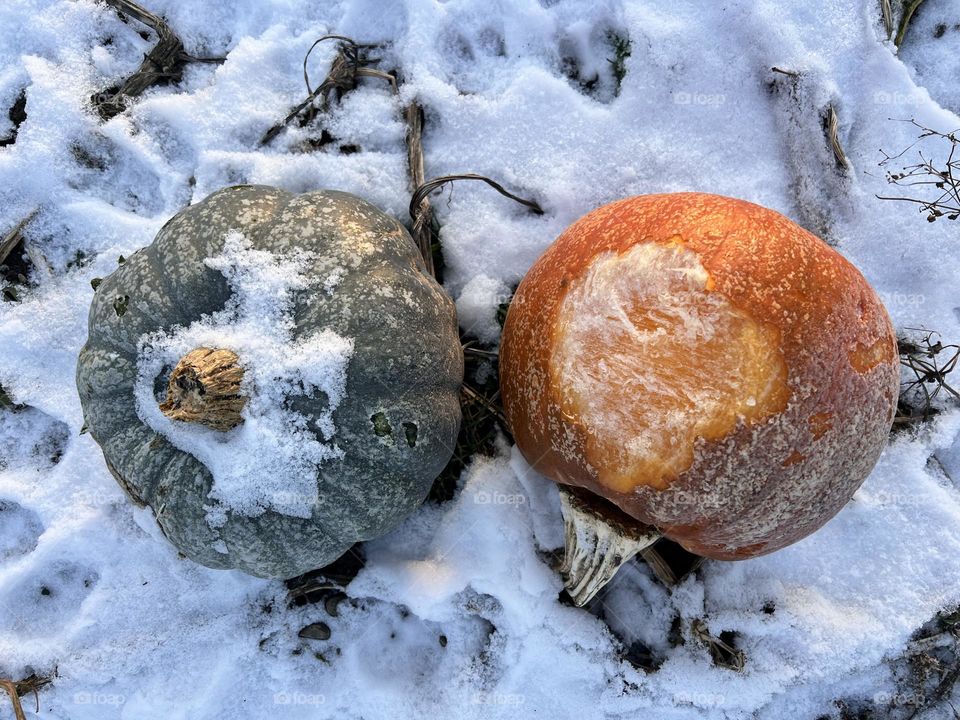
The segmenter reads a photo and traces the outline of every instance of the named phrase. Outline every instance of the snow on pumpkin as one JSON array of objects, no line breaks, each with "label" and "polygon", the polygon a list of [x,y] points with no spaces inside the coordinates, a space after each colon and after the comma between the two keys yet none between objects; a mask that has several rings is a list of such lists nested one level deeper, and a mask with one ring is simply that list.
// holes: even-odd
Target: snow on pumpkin
[{"label": "snow on pumpkin", "polygon": [[[353,352],[353,341],[326,328],[294,339],[293,294],[320,285],[326,293],[329,281],[310,279],[306,265],[311,253],[296,251],[283,255],[253,248],[240,232],[229,233],[222,252],[204,263],[226,277],[234,294],[222,311],[209,315],[187,326],[146,335],[140,341],[136,390],[138,415],[152,428],[167,437],[176,447],[195,456],[211,471],[214,481],[207,518],[212,528],[223,526],[228,510],[254,518],[269,509],[289,516],[309,518],[314,504],[318,501],[317,466],[344,453],[336,443],[333,413],[345,395],[347,365]],[[246,400],[240,412],[242,422],[226,432],[170,419],[158,406],[157,379],[166,377],[173,365],[196,348],[226,349],[234,353],[241,371],[240,394]],[[327,397],[328,408],[318,415],[305,415],[291,408],[291,399],[302,395]],[[166,397],[166,381],[161,392]]]}]

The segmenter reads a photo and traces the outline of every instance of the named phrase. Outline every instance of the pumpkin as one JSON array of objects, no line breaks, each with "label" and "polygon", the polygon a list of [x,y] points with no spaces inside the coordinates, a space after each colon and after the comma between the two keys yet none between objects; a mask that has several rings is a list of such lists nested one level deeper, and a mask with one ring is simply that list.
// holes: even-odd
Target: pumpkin
[{"label": "pumpkin", "polygon": [[614,547],[618,541],[582,528],[584,503],[604,506],[597,512],[643,547],[661,534],[699,555],[724,561],[748,558],[778,550],[814,532],[839,511],[870,472],[885,445],[896,408],[900,377],[895,334],[883,304],[861,274],[829,245],[774,211],[740,200],[697,192],[633,197],[601,207],[575,222],[544,252],[520,284],[505,321],[500,359],[503,408],[521,453],[536,470],[567,488],[563,504],[568,525],[568,570],[596,549],[577,549],[577,540]]},{"label": "pumpkin", "polygon": [[[403,225],[360,198],[342,192],[320,191],[297,195],[267,186],[234,186],[219,191],[176,215],[163,227],[152,244],[127,259],[96,290],[89,317],[89,337],[79,356],[77,382],[87,428],[102,450],[108,468],[134,502],[151,507],[164,534],[187,557],[213,568],[237,568],[257,576],[288,578],[328,564],[357,542],[387,533],[420,504],[453,452],[460,422],[459,391],[463,373],[463,359],[453,303],[426,270],[417,249]],[[329,394],[302,387],[285,397],[285,411],[295,411],[312,438],[336,444],[338,451],[311,468],[308,480],[317,490],[305,512],[293,515],[270,508],[251,513],[228,511],[211,524],[210,507],[215,478],[203,462],[145,421],[136,397],[146,339],[214,316],[232,302],[231,284],[207,259],[220,255],[231,233],[240,233],[251,249],[278,254],[299,252],[307,273],[321,278],[333,272],[335,281],[292,290],[289,333],[298,339],[320,330],[351,339],[352,349],[344,374],[345,389],[334,410]],[[249,409],[246,394],[259,391],[245,384],[244,357],[232,347],[195,347],[171,368],[145,380],[156,386],[156,402],[180,437],[238,433]],[[331,441],[329,424],[319,421],[327,415],[336,430]],[[277,481],[264,466],[262,481]]]}]

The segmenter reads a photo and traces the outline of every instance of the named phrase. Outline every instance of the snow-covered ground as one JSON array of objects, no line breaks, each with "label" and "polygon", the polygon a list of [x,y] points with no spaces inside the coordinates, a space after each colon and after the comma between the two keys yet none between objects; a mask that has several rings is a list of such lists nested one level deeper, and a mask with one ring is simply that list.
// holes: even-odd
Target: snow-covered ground
[{"label": "snow-covered ground", "polygon": [[[623,571],[604,601],[604,619],[557,602],[562,584],[541,553],[562,544],[557,490],[504,445],[500,457],[474,461],[453,501],[423,507],[394,533],[366,545],[367,561],[334,618],[317,605],[289,609],[284,584],[201,567],[177,556],[151,517],[125,499],[83,426],[74,380],[76,354],[84,341],[92,281],[148,242],[171,215],[228,183],[267,183],[295,191],[331,187],[361,195],[402,219],[408,199],[400,103],[416,96],[427,109],[427,176],[466,171],[487,174],[540,201],[547,213],[537,218],[480,186],[462,185],[435,203],[442,223],[447,289],[459,302],[462,321],[486,339],[496,338],[495,308],[543,249],[569,222],[602,203],[633,194],[695,189],[745,198],[781,211],[835,244],[879,289],[898,328],[927,327],[960,338],[960,225],[928,221],[910,205],[875,199],[889,190],[878,162],[916,140],[909,118],[945,132],[960,127],[960,0],[930,0],[922,6],[899,57],[883,31],[878,3],[636,1],[344,0],[145,0],[144,5],[166,18],[193,55],[227,55],[223,65],[190,64],[181,83],[151,90],[126,113],[101,124],[88,99],[133,71],[152,43],[94,0],[13,0],[0,4],[0,132],[6,135],[5,112],[26,87],[27,117],[14,144],[0,150],[0,231],[5,232],[38,207],[26,239],[50,261],[18,303],[0,303],[0,384],[29,411],[0,413],[0,678],[57,674],[40,695],[41,717],[68,718],[453,717],[810,718],[839,715],[838,698],[884,708],[903,699],[887,662],[901,655],[912,631],[939,611],[960,604],[960,413],[951,411],[914,433],[899,433],[850,505],[816,535],[773,555],[738,563],[711,562],[669,594],[641,564]],[[402,101],[376,80],[365,81],[320,121],[336,141],[317,152],[302,149],[320,125],[289,130],[265,150],[256,141],[304,95],[300,62],[313,40],[329,31],[387,45],[379,56],[403,73]],[[712,632],[735,631],[748,662],[742,675],[713,665],[702,645],[668,640],[675,617],[688,638],[690,622],[703,617]],[[821,113],[834,106],[850,170],[838,170],[823,137]],[[624,645],[636,640],[664,659],[649,675],[622,659]],[[619,94],[611,63],[614,34],[632,44]],[[335,48],[326,43],[310,58],[314,82],[322,77]],[[332,628],[327,641],[299,639],[298,629],[318,620]],[[771,66],[803,73],[797,83]],[[0,697],[0,718],[13,716]]]}]

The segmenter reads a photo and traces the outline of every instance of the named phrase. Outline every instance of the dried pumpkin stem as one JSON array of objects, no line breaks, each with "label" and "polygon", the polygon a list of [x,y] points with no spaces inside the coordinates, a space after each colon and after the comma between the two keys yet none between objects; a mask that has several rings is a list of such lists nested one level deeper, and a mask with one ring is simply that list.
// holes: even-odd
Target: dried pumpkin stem
[{"label": "dried pumpkin stem", "polygon": [[575,604],[579,607],[586,605],[614,576],[619,568],[640,552],[653,544],[663,536],[653,527],[643,526],[635,521],[621,520],[611,511],[607,511],[587,495],[568,486],[560,486],[560,497],[565,529],[565,549],[564,560],[560,570],[568,593]]},{"label": "dried pumpkin stem", "polygon": [[167,398],[160,406],[160,410],[171,419],[202,424],[220,431],[226,431],[242,423],[242,412],[247,400],[241,393],[243,370],[235,353],[226,349],[214,349],[202,347],[194,350],[183,357],[173,371],[169,380]]}]

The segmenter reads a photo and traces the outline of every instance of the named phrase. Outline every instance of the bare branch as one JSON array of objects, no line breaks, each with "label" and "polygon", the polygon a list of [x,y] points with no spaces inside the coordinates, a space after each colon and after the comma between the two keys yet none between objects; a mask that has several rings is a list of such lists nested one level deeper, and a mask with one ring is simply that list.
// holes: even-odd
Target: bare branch
[{"label": "bare branch", "polygon": [[927,212],[927,220],[932,222],[943,216],[955,221],[960,215],[960,160],[956,159],[959,142],[956,131],[945,133],[923,126],[912,119],[908,121],[919,130],[918,139],[902,151],[892,156],[881,150],[884,157],[878,166],[885,167],[893,161],[902,158],[907,152],[923,142],[931,138],[947,142],[949,149],[942,164],[936,162],[925,155],[922,148],[917,151],[919,162],[901,167],[897,170],[886,172],[887,182],[900,187],[934,187],[942,192],[928,197],[893,196],[876,195],[877,199],[903,201],[919,205],[921,210]]}]

